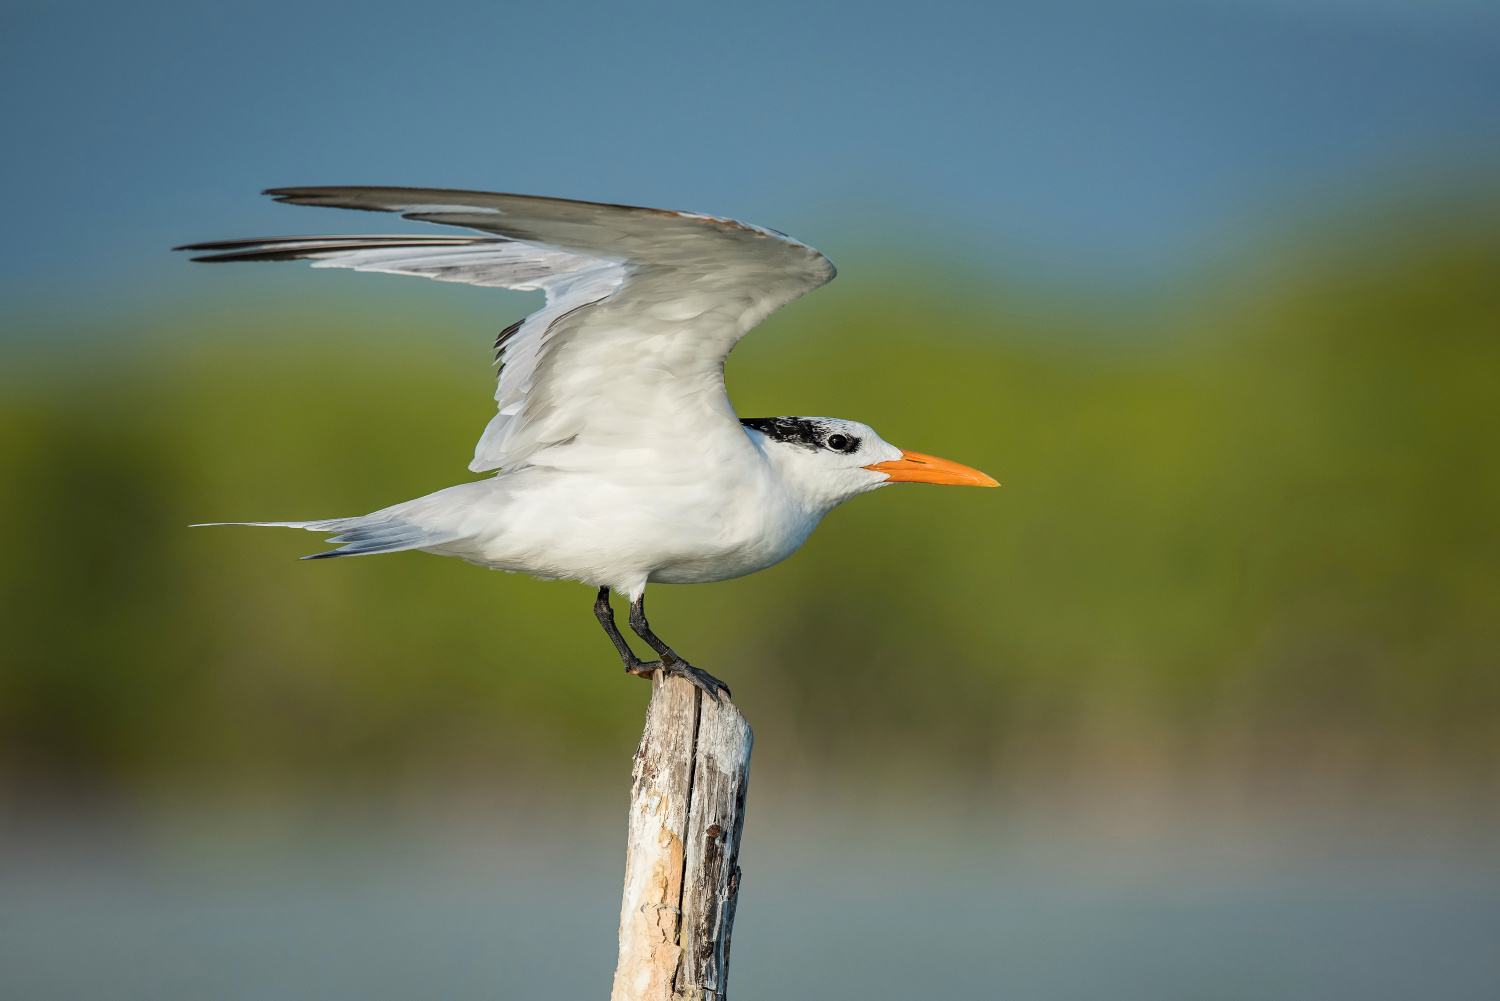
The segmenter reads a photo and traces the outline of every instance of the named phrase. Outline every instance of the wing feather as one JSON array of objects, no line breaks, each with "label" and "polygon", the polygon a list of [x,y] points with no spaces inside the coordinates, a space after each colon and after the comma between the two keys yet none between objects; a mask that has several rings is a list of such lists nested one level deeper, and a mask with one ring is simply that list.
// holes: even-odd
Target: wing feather
[{"label": "wing feather", "polygon": [[440,281],[546,292],[545,307],[502,332],[494,344],[501,367],[496,393],[497,411],[477,445],[471,469],[478,471],[523,464],[551,444],[607,436],[614,448],[633,439],[664,436],[704,418],[735,420],[723,387],[724,359],[740,337],[781,306],[831,280],[836,270],[821,253],[778,232],[730,220],[692,213],[498,193],[385,187],[276,188],[266,193],[287,204],[401,213],[407,219],[479,230],[489,236],[290,237],[197,244],[178,249],[213,252],[195,261],[313,260],[315,266],[430,277]]}]

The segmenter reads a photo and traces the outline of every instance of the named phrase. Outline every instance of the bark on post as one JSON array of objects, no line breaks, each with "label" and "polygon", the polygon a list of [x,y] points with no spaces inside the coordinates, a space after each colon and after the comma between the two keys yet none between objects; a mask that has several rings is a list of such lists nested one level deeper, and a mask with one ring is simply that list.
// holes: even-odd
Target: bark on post
[{"label": "bark on post", "polygon": [[620,952],[610,1001],[724,1001],[731,934],[740,873],[737,865],[753,732],[732,703],[715,704],[688,681],[656,673],[644,731],[634,764],[626,873],[619,934]]}]

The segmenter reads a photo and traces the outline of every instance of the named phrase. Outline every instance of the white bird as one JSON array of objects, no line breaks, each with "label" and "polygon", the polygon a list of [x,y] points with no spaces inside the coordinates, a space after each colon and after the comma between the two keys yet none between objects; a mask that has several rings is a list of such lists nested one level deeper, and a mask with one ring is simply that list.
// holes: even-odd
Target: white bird
[{"label": "white bird", "polygon": [[[739,339],[778,308],[833,279],[834,265],[816,250],[776,231],[700,214],[499,193],[387,187],[308,187],[266,191],[282,203],[402,213],[403,218],[476,230],[487,235],[292,237],[201,243],[176,249],[211,253],[198,261],[314,260],[313,266],[421,276],[451,282],[546,292],[546,306],[502,331],[496,341],[498,411],[477,443],[470,471],[497,473],[361,516],[314,521],[238,523],[332,532],[339,547],[304,559],[416,550],[459,558],[483,567],[581,582],[598,588],[595,613],[630,673],[649,677],[656,670],[686,677],[716,700],[728,686],[684,660],[650,630],[643,607],[646,584],[718,582],[762,570],[792,555],[831,508],[855,496],[899,481],[997,486],[996,481],[970,467],[894,447],[861,422],[815,417],[738,418],[727,396],[723,373],[727,355]],[[647,663],[637,658],[615,625],[610,589],[630,600],[629,625],[661,658]]]}]

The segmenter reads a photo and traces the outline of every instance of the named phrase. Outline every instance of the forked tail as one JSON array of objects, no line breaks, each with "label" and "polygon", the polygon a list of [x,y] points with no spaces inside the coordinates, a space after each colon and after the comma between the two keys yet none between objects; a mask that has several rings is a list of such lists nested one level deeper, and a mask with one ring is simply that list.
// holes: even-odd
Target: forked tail
[{"label": "forked tail", "polygon": [[324,541],[342,544],[337,549],[301,557],[301,559],[314,559],[395,552],[439,545],[461,538],[458,534],[429,529],[395,517],[378,515],[300,522],[249,522],[203,523],[189,527],[208,527],[222,525],[299,528],[307,531],[340,533]]}]

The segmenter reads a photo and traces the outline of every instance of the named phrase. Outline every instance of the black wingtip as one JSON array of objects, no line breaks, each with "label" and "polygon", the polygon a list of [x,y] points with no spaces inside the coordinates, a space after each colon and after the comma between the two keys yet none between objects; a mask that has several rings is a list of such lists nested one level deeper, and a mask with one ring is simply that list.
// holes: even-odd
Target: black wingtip
[{"label": "black wingtip", "polygon": [[[171,248],[171,252],[193,252],[210,251],[219,249],[215,244],[211,243],[197,244],[184,245]],[[228,260],[233,258],[223,254],[215,254],[191,257],[189,261],[198,262],[212,262]]]},{"label": "black wingtip", "polygon": [[326,198],[329,191],[338,189],[311,187],[286,187],[266,189],[261,193],[282,204],[319,204],[320,196]]},{"label": "black wingtip", "polygon": [[397,235],[369,235],[365,236],[310,236],[257,238],[204,242],[172,248],[176,250],[213,252],[209,256],[196,257],[191,260],[209,262],[242,261],[287,261],[313,258],[345,252],[375,249],[393,249],[435,247],[459,247],[508,242],[504,238],[496,237]]},{"label": "black wingtip", "polygon": [[370,192],[400,190],[404,189],[349,185],[345,186],[290,187],[266,189],[261,194],[271,197],[278,203],[315,207],[330,207],[390,213],[399,212],[400,208],[368,203],[358,199],[358,195]]}]

